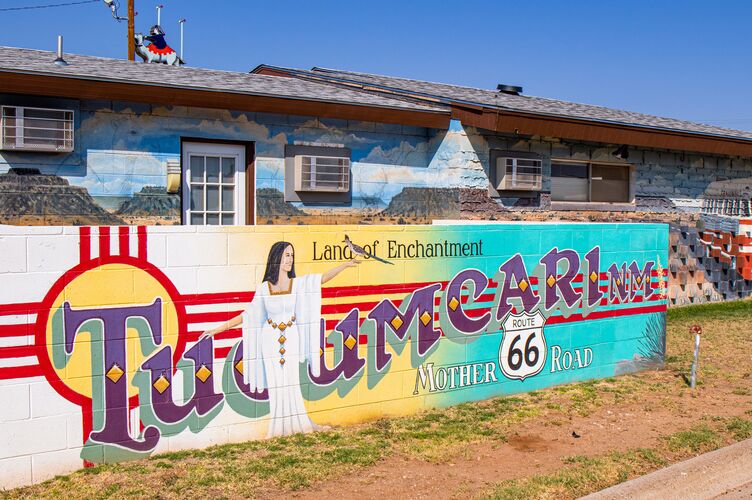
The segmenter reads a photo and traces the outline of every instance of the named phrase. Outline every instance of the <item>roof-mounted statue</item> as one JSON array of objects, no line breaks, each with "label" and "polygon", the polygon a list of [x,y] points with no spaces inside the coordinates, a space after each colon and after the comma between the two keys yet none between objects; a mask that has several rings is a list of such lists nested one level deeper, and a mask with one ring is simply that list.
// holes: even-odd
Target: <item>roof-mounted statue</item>
[{"label": "roof-mounted statue", "polygon": [[[184,64],[176,52],[165,42],[165,34],[160,25],[155,25],[150,28],[149,35],[145,36],[140,33],[135,34],[135,38],[136,46],[135,51],[138,56],[142,58],[144,62],[151,63],[159,63],[177,66]],[[147,45],[144,45],[144,40],[151,42]]]}]

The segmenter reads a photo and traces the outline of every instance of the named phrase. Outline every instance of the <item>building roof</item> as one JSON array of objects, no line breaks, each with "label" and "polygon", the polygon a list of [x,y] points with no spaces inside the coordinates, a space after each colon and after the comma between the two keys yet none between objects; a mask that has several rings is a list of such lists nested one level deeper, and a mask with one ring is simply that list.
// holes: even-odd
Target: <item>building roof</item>
[{"label": "building roof", "polygon": [[53,63],[57,55],[53,52],[0,46],[0,73],[11,73],[137,85],[237,94],[383,108],[411,111],[449,113],[449,108],[442,104],[423,102],[399,96],[387,96],[377,93],[366,92],[304,80],[274,76],[204,69],[185,66],[178,67],[159,64],[147,64],[125,60],[70,54],[63,55],[68,66],[60,66]]},{"label": "building roof", "polygon": [[[491,90],[372,74],[315,67],[310,70],[275,68],[304,78],[329,81],[333,83],[365,85],[373,89],[381,89],[391,94],[397,93],[405,95],[422,96],[429,102],[467,104],[501,110],[619,125],[726,138],[738,140],[752,140],[752,132],[729,129],[709,125],[598,106],[525,95],[514,95]],[[256,70],[275,67],[261,65]]]}]

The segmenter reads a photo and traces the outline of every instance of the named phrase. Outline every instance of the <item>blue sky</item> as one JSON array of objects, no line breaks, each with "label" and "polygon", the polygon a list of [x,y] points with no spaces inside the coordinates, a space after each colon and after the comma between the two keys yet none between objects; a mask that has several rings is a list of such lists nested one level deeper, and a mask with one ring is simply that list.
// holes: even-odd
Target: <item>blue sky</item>
[{"label": "blue sky", "polygon": [[[493,89],[500,82],[524,86],[524,93],[697,121],[733,128],[752,130],[752,66],[750,62],[752,3],[744,0],[620,1],[534,1],[439,1],[409,0],[351,1],[163,0],[162,24],[172,47],[179,48],[178,18],[186,18],[186,61],[193,66],[245,71],[261,63],[304,68],[321,66],[393,75]],[[116,23],[101,2],[75,6],[0,13],[0,44],[53,50],[57,33],[65,35],[66,51],[110,57],[126,57],[126,23]],[[155,0],[136,0],[136,30],[145,31],[156,22]],[[58,3],[75,0],[0,0],[0,8]],[[121,0],[121,15],[125,15],[126,0]]]}]

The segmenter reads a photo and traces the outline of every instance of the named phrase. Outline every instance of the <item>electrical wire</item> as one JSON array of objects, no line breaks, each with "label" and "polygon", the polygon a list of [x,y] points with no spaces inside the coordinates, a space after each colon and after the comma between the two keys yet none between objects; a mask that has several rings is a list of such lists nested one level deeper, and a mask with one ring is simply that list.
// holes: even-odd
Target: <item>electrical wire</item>
[{"label": "electrical wire", "polygon": [[0,8],[0,12],[15,11],[28,10],[49,8],[56,7],[70,6],[75,5],[93,3],[101,1],[99,0],[83,0],[85,1],[68,2],[64,3],[41,5],[20,7]]}]

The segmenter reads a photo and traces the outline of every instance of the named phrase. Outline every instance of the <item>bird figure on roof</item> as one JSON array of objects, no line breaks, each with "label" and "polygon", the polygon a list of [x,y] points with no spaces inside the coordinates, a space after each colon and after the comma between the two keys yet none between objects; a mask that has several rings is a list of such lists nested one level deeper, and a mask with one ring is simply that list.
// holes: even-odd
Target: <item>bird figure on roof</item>
[{"label": "bird figure on roof", "polygon": [[367,258],[372,258],[380,262],[391,265],[395,265],[393,263],[376,256],[365,250],[363,247],[352,242],[348,236],[349,235],[345,235],[343,242],[347,244],[348,247],[352,253],[358,256],[363,256]]},{"label": "bird figure on roof", "polygon": [[[134,34],[136,45],[135,51],[138,56],[142,58],[144,62],[151,63],[160,63],[170,65],[179,66],[185,64],[175,51],[168,45],[165,39],[165,33],[160,25],[153,25],[150,30],[149,35],[145,36],[140,33]],[[144,45],[145,40],[151,43]]]}]

